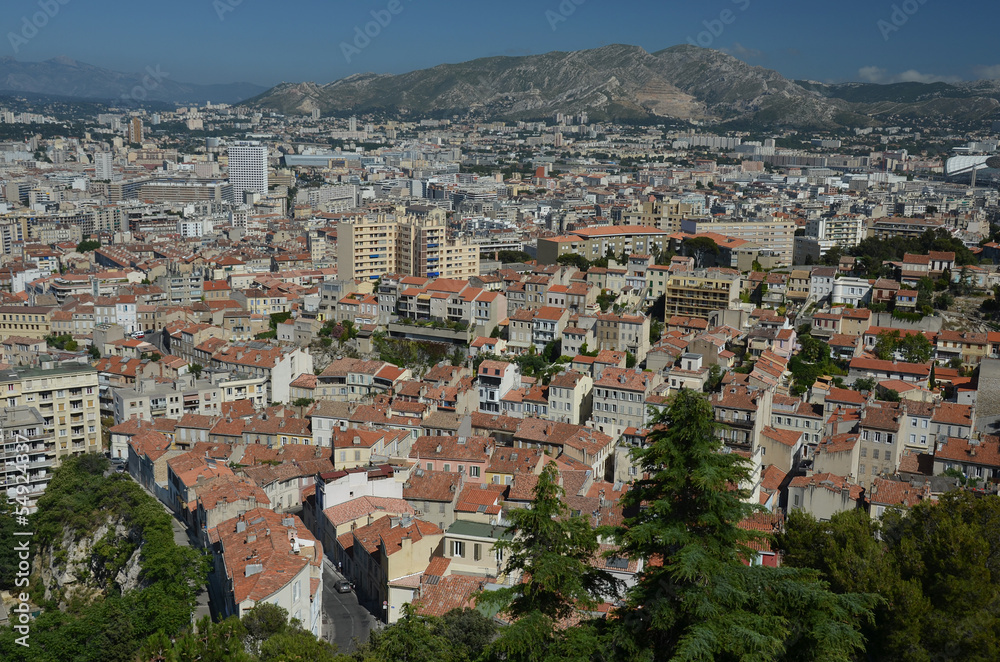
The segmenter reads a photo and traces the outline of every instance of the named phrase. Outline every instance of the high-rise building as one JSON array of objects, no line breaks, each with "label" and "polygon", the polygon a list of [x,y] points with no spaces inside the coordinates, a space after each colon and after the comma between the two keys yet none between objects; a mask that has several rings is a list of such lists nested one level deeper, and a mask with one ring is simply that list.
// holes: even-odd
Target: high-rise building
[{"label": "high-rise building", "polygon": [[138,144],[142,142],[143,136],[143,127],[141,118],[137,117],[133,117],[129,122],[128,127],[128,138],[129,142]]},{"label": "high-rise building", "polygon": [[321,115],[321,112],[319,108],[315,108],[311,111],[312,119],[316,120],[320,119]]},{"label": "high-rise building", "polygon": [[42,424],[38,434],[54,438],[53,451],[57,462],[67,456],[101,451],[101,430],[98,373],[90,365],[64,364],[53,367],[19,369],[0,372],[0,388],[6,397],[4,406],[10,408],[26,406],[36,409],[41,416]]},{"label": "high-rise building", "polygon": [[94,155],[95,171],[95,179],[100,180],[106,180],[110,181],[113,177],[113,154],[106,152],[99,152]]},{"label": "high-rise building", "polygon": [[341,279],[365,278],[374,280],[387,273],[393,273],[432,278],[436,277],[461,279],[479,275],[479,246],[473,242],[448,240],[446,218],[443,210],[435,208],[428,212],[421,208],[399,209],[395,215],[377,214],[360,215],[338,223],[337,258],[338,272]]},{"label": "high-rise building", "polygon": [[236,202],[242,202],[244,193],[248,191],[266,195],[268,190],[268,158],[267,147],[258,142],[242,141],[230,145],[228,152],[229,181],[233,186],[233,195]]},{"label": "high-rise building", "polygon": [[352,134],[357,131],[357,118],[353,116],[349,118],[349,130]]}]

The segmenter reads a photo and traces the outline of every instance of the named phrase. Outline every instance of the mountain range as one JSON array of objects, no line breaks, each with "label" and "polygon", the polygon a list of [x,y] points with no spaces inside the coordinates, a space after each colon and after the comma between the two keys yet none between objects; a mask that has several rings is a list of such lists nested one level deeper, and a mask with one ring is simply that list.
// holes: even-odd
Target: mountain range
[{"label": "mountain range", "polygon": [[283,83],[245,103],[252,106],[293,114],[319,109],[322,113],[377,112],[434,116],[474,113],[498,119],[538,119],[558,113],[587,112],[591,119],[642,120],[656,117],[805,128],[863,127],[906,118],[945,118],[962,121],[980,121],[1000,113],[1000,83],[991,80],[966,83],[831,84],[791,80],[772,70],[748,64],[720,51],[682,45],[651,53],[637,46],[611,45],[594,49],[513,57],[491,57],[399,74],[359,74],[329,83]]},{"label": "mountain range", "polygon": [[139,102],[146,101],[184,104],[198,102],[237,103],[266,91],[266,87],[248,83],[238,83],[214,85],[203,85],[179,82],[172,79],[168,72],[153,66],[139,73],[123,73],[80,62],[67,57],[59,57],[41,62],[24,62],[8,56],[0,59],[0,93],[49,95],[86,100],[119,100],[124,97]]},{"label": "mountain range", "polygon": [[959,83],[833,84],[789,79],[772,70],[749,64],[720,51],[683,44],[651,53],[639,47],[619,44],[593,49],[512,57],[490,57],[398,74],[357,74],[325,84],[310,82],[282,83],[270,89],[250,83],[202,85],[179,82],[157,68],[129,75],[62,57],[40,62],[22,62],[10,57],[0,58],[0,93],[40,94],[91,100],[130,99],[179,104],[211,101],[243,105],[290,114],[307,114],[316,109],[334,115],[370,112],[427,117],[475,114],[484,118],[512,120],[551,118],[555,113],[576,114],[586,111],[592,120],[644,121],[666,119],[728,123],[734,127],[828,128],[870,126],[916,119],[974,123],[1000,116],[1000,81],[988,80]]}]

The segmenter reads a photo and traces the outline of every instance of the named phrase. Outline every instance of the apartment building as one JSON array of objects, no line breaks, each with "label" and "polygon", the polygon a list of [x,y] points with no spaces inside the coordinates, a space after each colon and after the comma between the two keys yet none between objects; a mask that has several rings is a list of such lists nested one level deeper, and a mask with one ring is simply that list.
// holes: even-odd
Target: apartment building
[{"label": "apartment building", "polygon": [[259,603],[267,602],[286,609],[289,617],[299,620],[303,627],[318,637],[322,635],[323,563],[323,547],[296,515],[280,515],[266,508],[256,508],[220,524],[208,532],[214,557],[214,566],[209,583],[210,594],[222,617],[235,616],[240,617]]},{"label": "apartment building", "polygon": [[77,364],[62,364],[55,367],[46,364],[41,368],[7,370],[0,372],[0,392],[5,398],[3,404],[7,407],[29,406],[37,409],[42,418],[41,435],[51,435],[55,440],[55,459],[58,463],[63,457],[101,451],[101,431],[98,372],[89,365]]},{"label": "apartment building", "polygon": [[650,318],[646,316],[606,314],[599,314],[596,319],[596,323],[593,329],[594,335],[594,342],[590,349],[621,351],[629,352],[636,357],[637,363],[644,361],[650,345],[649,340]]},{"label": "apartment building", "polygon": [[520,388],[521,384],[520,368],[515,364],[501,361],[485,360],[480,364],[477,376],[479,395],[479,410],[486,413],[497,414],[501,413],[501,402],[506,395],[513,390]]},{"label": "apartment building", "polygon": [[775,267],[790,267],[793,263],[794,240],[796,228],[795,222],[789,219],[768,217],[748,219],[722,218],[709,220],[703,219],[686,219],[681,222],[681,231],[694,235],[714,233],[746,241],[761,247],[763,251],[773,254],[776,258]]},{"label": "apartment building", "polygon": [[670,232],[642,225],[634,225],[628,226],[618,225],[616,226],[598,226],[578,229],[562,236],[538,239],[537,261],[541,264],[556,264],[560,256],[568,254],[579,254],[591,260],[602,258],[610,251],[616,255],[637,253],[646,254],[663,251],[667,248]]},{"label": "apartment building", "polygon": [[369,214],[350,217],[338,223],[337,261],[338,275],[341,279],[360,279],[375,280],[386,273],[435,278],[467,278],[479,275],[479,246],[464,239],[454,240],[448,238],[446,217],[443,210],[438,209],[421,215],[409,214],[415,208],[399,209],[396,214]]},{"label": "apartment building", "polygon": [[666,308],[665,313],[668,318],[677,315],[705,319],[709,319],[713,311],[726,310],[734,307],[739,300],[740,288],[740,273],[731,269],[706,269],[696,271],[671,274],[667,279],[665,295]]},{"label": "apartment building", "polygon": [[652,227],[671,232],[680,230],[682,220],[694,216],[703,214],[703,206],[668,198],[660,200],[641,201],[634,204],[622,214],[622,224],[631,226],[638,225]]},{"label": "apartment building", "polygon": [[471,286],[468,281],[440,278],[425,284],[406,287],[400,289],[396,298],[396,304],[399,317],[417,320],[426,320],[464,323],[478,335],[488,335],[507,315],[507,299],[504,293],[486,290]]},{"label": "apartment building", "polygon": [[650,417],[646,403],[647,397],[651,395],[655,387],[662,383],[662,378],[659,374],[619,368],[604,368],[600,378],[594,382],[593,395],[593,413],[594,427],[615,438],[630,427],[640,429],[648,427]]},{"label": "apartment building", "polygon": [[821,242],[821,246],[837,246],[845,250],[856,246],[866,237],[865,217],[858,214],[840,214],[833,216],[823,216],[809,219],[806,224],[805,236],[815,238]]},{"label": "apartment building", "polygon": [[51,315],[55,310],[51,308],[16,306],[0,306],[0,338],[6,338],[12,336],[35,339],[43,339],[51,334]]},{"label": "apartment building", "polygon": [[0,414],[0,482],[9,501],[13,502],[17,498],[18,502],[26,506],[30,515],[37,510],[37,501],[44,492],[51,478],[54,467],[58,464],[56,457],[55,439],[51,431],[46,431],[43,418],[36,408],[26,406],[4,407]]},{"label": "apartment building", "polygon": [[590,417],[593,405],[593,389],[594,383],[591,375],[571,370],[567,370],[554,376],[549,384],[548,399],[548,419],[553,421],[581,425],[585,424]]}]

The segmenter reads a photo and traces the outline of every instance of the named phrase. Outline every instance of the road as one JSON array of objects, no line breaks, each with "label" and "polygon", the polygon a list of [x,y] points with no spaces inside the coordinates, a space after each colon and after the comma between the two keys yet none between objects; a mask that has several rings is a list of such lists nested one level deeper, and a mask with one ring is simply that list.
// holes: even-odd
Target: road
[{"label": "road", "polygon": [[354,650],[356,642],[366,642],[375,620],[368,611],[360,605],[354,592],[339,594],[335,589],[335,583],[344,578],[336,570],[330,560],[325,558],[323,573],[323,628],[324,638],[337,645],[339,652],[348,653]]}]

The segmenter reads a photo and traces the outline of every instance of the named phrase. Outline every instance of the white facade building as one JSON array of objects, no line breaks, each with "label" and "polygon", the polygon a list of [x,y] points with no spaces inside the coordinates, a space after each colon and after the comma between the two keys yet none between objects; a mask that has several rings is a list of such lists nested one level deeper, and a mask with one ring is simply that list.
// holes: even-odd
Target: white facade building
[{"label": "white facade building", "polygon": [[235,143],[229,147],[228,153],[229,181],[233,187],[233,195],[236,201],[241,201],[245,192],[249,191],[257,193],[263,196],[267,194],[268,188],[268,156],[267,147],[258,142],[243,141]]}]

